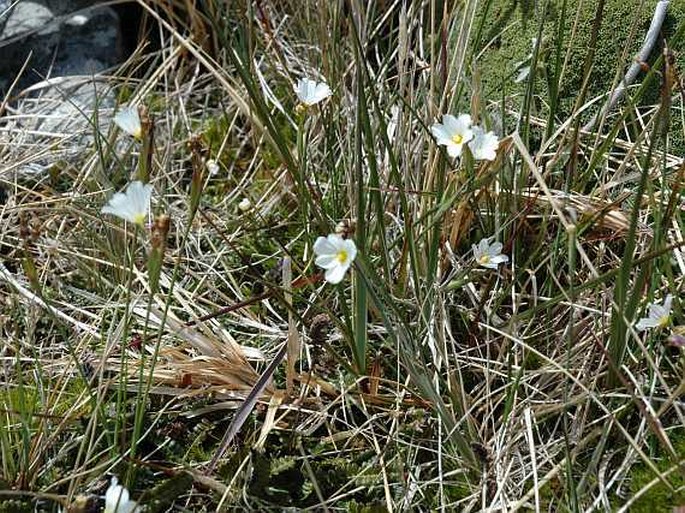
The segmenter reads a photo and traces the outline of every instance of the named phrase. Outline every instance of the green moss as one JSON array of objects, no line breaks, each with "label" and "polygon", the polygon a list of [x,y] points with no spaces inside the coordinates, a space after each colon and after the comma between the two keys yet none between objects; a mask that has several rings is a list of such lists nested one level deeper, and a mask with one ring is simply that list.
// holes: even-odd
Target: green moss
[{"label": "green moss", "polygon": [[140,497],[139,502],[145,505],[147,513],[153,513],[169,511],[169,508],[177,498],[188,491],[193,486],[193,477],[189,474],[185,472],[181,472],[169,479],[163,481],[152,489],[146,492]]},{"label": "green moss", "polygon": [[[631,513],[670,513],[675,507],[685,505],[685,468],[673,470],[674,463],[668,458],[657,459],[658,455],[653,459],[660,472],[664,473],[668,472],[666,479],[672,489],[661,481],[647,490],[631,507]],[[629,476],[630,482],[630,496],[634,496],[657,477],[650,468],[643,464],[633,468]],[[678,458],[681,462],[685,456],[685,433],[678,436],[670,435]]]},{"label": "green moss", "polygon": [[[500,99],[503,94],[513,97],[520,108],[526,86],[525,81],[517,84],[514,80],[518,74],[516,64],[525,60],[532,52],[531,39],[538,35],[540,12],[534,13],[526,24],[522,8],[515,9],[516,0],[494,0],[488,15],[493,21],[485,26],[493,26],[486,34],[484,44],[493,42],[476,65],[481,69],[484,94],[488,99]],[[647,2],[640,11],[640,0],[606,0],[589,80],[587,101],[610,91],[618,69],[622,78],[641,46],[653,14],[653,4]],[[562,59],[566,58],[569,41],[573,43],[568,53],[568,61],[559,89],[558,117],[563,118],[570,113],[582,84],[595,15],[595,3],[568,0],[565,16],[565,27]],[[543,34],[536,73],[536,94],[545,101],[533,105],[533,113],[544,116],[550,97],[546,78],[553,75],[556,23],[561,14],[562,0],[553,0],[543,22]],[[685,41],[673,39],[679,26],[685,22],[685,2],[671,2],[662,32],[676,56],[680,70],[685,68]],[[659,100],[659,85],[647,91],[642,103],[648,105]],[[635,19],[640,21],[624,59],[623,52],[631,31],[631,25]],[[652,62],[662,53],[662,46],[657,46],[648,60]],[[573,37],[570,36],[578,13],[578,22]],[[674,122],[672,136],[679,129]],[[637,84],[644,77],[638,77]]]},{"label": "green moss", "polygon": [[0,513],[29,513],[35,510],[29,502],[20,500],[4,500],[0,502]]}]

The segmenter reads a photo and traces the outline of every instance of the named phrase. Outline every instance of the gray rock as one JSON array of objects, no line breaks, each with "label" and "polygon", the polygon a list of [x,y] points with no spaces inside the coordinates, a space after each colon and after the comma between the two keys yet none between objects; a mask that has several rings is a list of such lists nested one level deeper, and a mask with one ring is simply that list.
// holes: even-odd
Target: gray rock
[{"label": "gray rock", "polygon": [[107,80],[94,77],[60,77],[32,85],[14,106],[8,106],[0,131],[0,147],[6,148],[2,159],[6,164],[0,168],[0,180],[38,180],[54,166],[66,162],[77,162],[78,157],[86,154],[93,145],[95,133],[107,134],[110,129],[116,96]]},{"label": "gray rock", "polygon": [[10,0],[0,0],[0,34],[3,30],[6,22],[9,16],[11,3]]},{"label": "gray rock", "polygon": [[12,8],[3,29],[2,40],[18,39],[29,34],[38,33],[41,35],[46,35],[57,32],[58,28],[56,24],[51,24],[55,16],[50,9],[38,2],[26,0],[18,3]]},{"label": "gray rock", "polygon": [[98,73],[119,63],[122,59],[121,33],[118,16],[111,8],[91,5],[94,0],[18,0],[0,0],[0,103],[26,61],[28,65],[10,94],[10,101],[0,122],[0,148],[4,148],[0,173],[2,179],[34,179],[42,177],[50,168],[61,162],[69,162],[93,145],[94,134],[108,132],[116,97],[107,81],[96,77]]},{"label": "gray rock", "polygon": [[89,6],[82,0],[21,0],[9,7],[0,35],[0,52],[3,57],[0,61],[0,96],[5,92],[27,61],[27,66],[18,83],[17,89],[21,90],[37,82],[56,76],[94,74],[114,65],[122,60],[122,43],[118,16],[111,8],[102,6]]}]

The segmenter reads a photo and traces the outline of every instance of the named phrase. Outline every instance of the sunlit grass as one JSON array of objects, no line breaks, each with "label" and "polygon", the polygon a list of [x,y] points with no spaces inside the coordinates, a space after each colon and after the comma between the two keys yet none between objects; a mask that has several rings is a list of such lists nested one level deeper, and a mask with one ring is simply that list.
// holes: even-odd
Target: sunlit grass
[{"label": "sunlit grass", "polygon": [[[531,67],[518,85],[516,67],[499,97],[485,96],[481,58],[499,37],[486,28],[495,3],[427,3],[340,2],[212,4],[196,10],[154,2],[145,7],[161,50],[135,53],[111,83],[140,114],[140,134],[124,129],[99,134],[73,163],[32,181],[17,176],[18,162],[29,163],[37,153],[11,124],[1,135],[11,148],[0,154],[1,185],[11,194],[1,208],[0,329],[3,381],[0,391],[0,497],[27,511],[103,504],[113,475],[136,501],[154,511],[325,509],[409,511],[578,511],[618,509],[640,501],[652,489],[672,494],[663,512],[682,504],[683,350],[668,343],[681,333],[683,274],[682,157],[671,153],[669,119],[682,113],[677,71],[655,53],[644,81],[591,132],[581,129],[605,101],[580,90],[571,113],[561,117],[560,84],[565,73],[571,6],[562,1],[542,60],[539,41],[520,58]],[[131,188],[151,191],[150,210],[124,203]],[[642,105],[648,83],[662,83],[659,104]],[[591,36],[585,78],[596,63]],[[542,12],[526,20],[542,29]],[[678,44],[685,28],[677,27],[670,45]]]}]

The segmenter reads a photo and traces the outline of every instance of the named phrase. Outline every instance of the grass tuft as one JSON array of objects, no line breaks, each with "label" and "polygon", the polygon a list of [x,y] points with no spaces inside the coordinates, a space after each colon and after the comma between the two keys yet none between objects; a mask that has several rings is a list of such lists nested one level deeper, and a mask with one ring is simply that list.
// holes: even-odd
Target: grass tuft
[{"label": "grass tuft", "polygon": [[[97,112],[83,111],[80,133],[28,129],[38,114],[23,112],[18,95],[0,101],[6,111],[0,126],[0,363],[0,511],[83,511],[102,508],[112,475],[149,511],[310,510],[389,511],[668,511],[683,506],[684,367],[683,330],[683,136],[682,21],[675,5],[662,32],[673,53],[656,52],[621,101],[588,126],[632,63],[631,50],[643,37],[642,17],[614,17],[615,12],[648,13],[645,2],[481,2],[206,2],[198,6],[157,1],[141,3],[147,28],[137,51],[98,88]],[[499,137],[495,160],[475,159],[474,140],[454,159],[436,129],[445,114],[470,114],[474,124]],[[313,244],[330,233],[354,241],[358,255],[339,284],[327,283]],[[150,217],[138,226],[100,209],[134,179],[153,185]],[[293,87],[302,77],[329,84],[333,95],[314,105],[302,106]],[[140,140],[112,126],[112,114],[125,105],[140,107]],[[671,295],[672,308],[659,327],[640,331],[637,324]],[[481,252],[483,239],[498,255]],[[486,265],[499,255],[507,262]]]}]

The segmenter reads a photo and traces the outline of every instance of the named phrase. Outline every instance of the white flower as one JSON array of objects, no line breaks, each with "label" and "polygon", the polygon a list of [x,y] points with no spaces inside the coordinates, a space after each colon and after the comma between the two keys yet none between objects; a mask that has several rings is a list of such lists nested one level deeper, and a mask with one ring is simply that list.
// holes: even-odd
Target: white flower
[{"label": "white flower", "polygon": [[215,176],[219,173],[220,169],[220,168],[216,161],[212,159],[208,159],[205,164],[210,176]]},{"label": "white flower", "polygon": [[105,497],[105,506],[104,513],[132,513],[141,511],[136,502],[131,500],[127,489],[119,484],[117,478],[113,476],[110,486],[107,491]]},{"label": "white flower", "polygon": [[245,212],[251,209],[252,205],[251,201],[247,198],[244,198],[239,202],[238,207],[240,211]]},{"label": "white flower", "polygon": [[463,145],[469,142],[473,137],[473,132],[471,129],[471,117],[467,114],[462,114],[457,118],[448,114],[444,114],[442,120],[442,124],[436,123],[431,126],[431,132],[435,138],[438,145],[445,145],[450,157],[455,158],[461,155]]},{"label": "white flower", "polygon": [[480,126],[474,126],[472,129],[474,136],[472,140],[468,144],[470,150],[476,160],[495,160],[496,156],[496,151],[500,142],[494,132],[485,132]]},{"label": "white flower", "polygon": [[118,192],[113,195],[108,204],[103,207],[101,212],[112,214],[132,223],[142,226],[147,218],[150,210],[150,200],[152,192],[152,185],[143,183],[139,181],[134,181],[128,185],[125,193]]},{"label": "white flower", "polygon": [[120,109],[112,120],[125,132],[137,139],[141,139],[142,135],[142,130],[141,123],[137,107],[133,106],[127,106],[127,107]]},{"label": "white flower", "polygon": [[497,269],[499,264],[508,262],[509,259],[507,255],[500,254],[503,247],[501,242],[494,242],[493,244],[489,244],[488,239],[484,238],[479,242],[478,246],[472,245],[475,260],[480,266],[492,269]]},{"label": "white flower", "polygon": [[301,78],[298,82],[294,89],[300,102],[304,105],[308,107],[312,106],[331,96],[332,92],[329,86],[324,82],[317,83],[316,81],[306,78]]},{"label": "white flower", "polygon": [[533,53],[537,44],[537,38],[532,38],[531,41],[532,45],[532,49],[530,54],[522,61],[515,63],[514,68],[520,72],[515,80],[515,83],[519,83],[527,79],[530,73],[531,69],[530,63],[533,57]]},{"label": "white flower", "polygon": [[526,80],[530,73],[531,67],[532,66],[523,66],[525,67],[521,67],[519,72],[517,76],[514,81],[515,83],[519,83],[524,81],[525,80]]},{"label": "white flower", "polygon": [[635,326],[638,331],[641,331],[652,328],[663,328],[667,326],[670,320],[670,316],[672,301],[672,295],[668,293],[662,305],[651,303],[649,305],[649,313],[647,317],[639,319]]},{"label": "white flower", "polygon": [[318,237],[313,248],[316,255],[315,264],[326,270],[325,275],[325,280],[332,284],[337,284],[341,282],[346,272],[356,257],[357,249],[353,240],[349,239],[344,239],[340,236],[336,234],[329,234],[328,237]]}]

